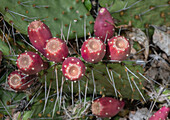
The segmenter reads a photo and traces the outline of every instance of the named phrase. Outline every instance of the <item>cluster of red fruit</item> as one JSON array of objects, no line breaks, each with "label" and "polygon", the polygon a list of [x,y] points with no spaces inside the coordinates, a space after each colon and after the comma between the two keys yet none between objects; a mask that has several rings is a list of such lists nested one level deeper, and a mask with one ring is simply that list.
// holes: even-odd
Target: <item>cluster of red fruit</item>
[{"label": "cluster of red fruit", "polygon": [[[130,53],[130,43],[125,37],[121,36],[113,36],[114,32],[114,22],[110,14],[106,8],[101,8],[96,19],[94,27],[94,32],[96,36],[88,39],[84,42],[81,48],[81,55],[85,61],[92,63],[96,63],[102,60],[104,58],[105,54],[109,60],[116,60],[121,61],[127,58]],[[56,63],[62,63],[62,71],[65,78],[74,81],[81,79],[84,75],[86,70],[84,63],[78,58],[74,57],[68,57],[68,48],[66,44],[63,40],[59,38],[53,37],[50,30],[47,25],[40,21],[34,21],[29,24],[28,29],[28,34],[30,41],[35,48],[44,55],[47,59]],[[34,79],[36,76],[35,74],[41,71],[48,68],[48,64],[42,60],[42,58],[36,53],[28,51],[30,52],[21,53],[17,59],[17,66],[20,71],[15,71],[11,73],[8,77],[8,83],[11,88],[18,91],[27,89],[34,81]],[[108,103],[107,108],[106,106],[106,111],[105,115],[100,116],[108,116],[106,117],[112,116],[120,110],[120,108],[123,108],[124,104],[120,101],[110,98],[103,101],[102,98],[100,104],[104,103]],[[98,99],[92,106],[96,106],[100,107]],[[98,114],[100,117],[99,111],[94,111],[97,109],[92,109],[94,112],[94,114]],[[108,111],[114,108],[113,107],[116,109],[115,112]],[[113,106],[117,105],[117,108]]]},{"label": "cluster of red fruit", "polygon": [[[85,41],[82,46],[81,50],[81,54],[84,60],[91,63],[96,63],[102,60],[106,54],[107,58],[111,60],[116,60],[120,61],[126,59],[130,52],[130,44],[128,40],[124,37],[122,36],[118,36],[112,37],[114,33],[114,25],[113,27],[114,22],[110,14],[106,8],[101,8],[96,19],[95,26],[94,24],[94,29],[96,37],[93,37],[86,40]],[[64,76],[68,79],[73,81],[81,79],[81,78],[85,73],[85,66],[83,62],[79,59],[75,57],[68,57],[68,48],[65,42],[59,38],[53,37],[52,36],[51,32],[47,25],[40,21],[34,21],[29,24],[28,29],[28,34],[30,41],[35,48],[40,52],[49,60],[58,63],[64,62],[62,64],[62,71]],[[18,58],[17,59],[17,66],[21,72],[22,72],[27,75],[33,75],[41,71],[42,70],[47,68],[47,63],[42,60],[40,56],[36,53],[32,52],[26,52],[21,54],[20,54]],[[19,83],[17,78],[20,78],[21,84],[26,83],[23,81],[23,77],[20,76],[20,72],[15,72],[15,74],[13,73],[9,76],[9,85],[11,86],[16,86],[14,87],[10,87],[13,88],[18,89],[15,84]],[[105,41],[103,41],[107,39],[108,40],[106,44],[107,44],[107,46],[105,45]],[[25,80],[29,77],[24,77]],[[21,90],[24,87],[20,87]],[[12,76],[16,76],[13,78]],[[15,81],[17,82],[12,82]]]}]

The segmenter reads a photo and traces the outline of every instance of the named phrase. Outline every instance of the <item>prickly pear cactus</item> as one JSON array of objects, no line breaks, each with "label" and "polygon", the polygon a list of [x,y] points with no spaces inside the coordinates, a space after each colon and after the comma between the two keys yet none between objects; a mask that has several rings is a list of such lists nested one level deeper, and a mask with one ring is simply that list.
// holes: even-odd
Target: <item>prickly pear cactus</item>
[{"label": "prickly pear cactus", "polygon": [[[83,79],[79,82],[82,84],[81,90],[85,89],[85,83],[88,79],[89,87],[89,94],[93,93],[93,89],[95,86],[96,96],[97,94],[106,95],[110,95],[119,96],[124,98],[135,99],[143,99],[141,95],[144,93],[143,88],[144,79],[141,74],[143,74],[143,68],[139,65],[135,64],[135,62],[127,61],[125,62],[119,63],[115,63],[101,62],[97,64],[92,64],[86,63],[85,66],[87,67],[86,74],[88,76],[81,78]],[[39,77],[41,78],[42,77],[43,78],[39,80],[43,83],[44,83],[46,78],[47,85],[51,84],[50,83],[50,80],[55,83],[56,76],[55,73],[56,69],[58,72],[58,78],[61,85],[62,74],[61,69],[61,65],[54,65],[52,68],[41,72]],[[56,88],[56,84],[52,84],[51,88]],[[77,87],[74,87],[74,91],[77,92]],[[65,92],[69,92],[69,89],[64,89]],[[69,81],[64,81],[68,84],[72,83]],[[4,45],[5,43],[1,41],[1,44]],[[4,53],[3,49],[0,50]],[[142,91],[140,95],[139,91]],[[9,50],[7,46],[6,49],[8,49]],[[47,76],[45,77],[42,76]],[[116,90],[117,92],[114,91]],[[139,86],[139,90],[138,89]]]},{"label": "prickly pear cactus", "polygon": [[[113,96],[122,98],[135,99],[145,101],[148,99],[144,92],[143,88],[144,88],[143,84],[145,80],[143,78],[140,74],[143,74],[143,68],[139,65],[137,65],[133,62],[130,61],[128,62],[117,63],[101,62],[97,64],[86,63],[85,66],[87,67],[86,74],[81,80],[77,82],[73,82],[68,80],[65,80],[61,71],[61,65],[55,65],[54,63],[50,63],[53,67],[46,70],[41,71],[39,74],[39,81],[40,86],[38,90],[31,92],[31,97],[29,92],[25,92],[28,94],[21,93],[16,93],[13,91],[7,91],[2,88],[9,88],[5,86],[6,81],[8,74],[10,74],[14,68],[8,68],[7,73],[1,79],[1,83],[2,89],[0,90],[1,96],[1,108],[5,108],[3,112],[0,112],[5,116],[11,115],[11,117],[19,111],[19,116],[26,120],[26,119],[31,118],[55,118],[62,119],[63,109],[63,105],[68,106],[72,106],[69,102],[70,99],[72,99],[72,105],[77,101],[81,103],[85,108],[81,108],[83,112],[88,105],[89,99],[91,100],[95,99],[98,95],[101,96]],[[26,105],[24,108],[16,107],[20,104],[25,101]],[[7,48],[9,52],[10,51],[7,44],[6,49],[0,49],[4,53]],[[1,41],[1,46],[7,43]],[[15,65],[15,62],[9,61],[11,63]],[[17,50],[15,54],[20,54]],[[85,113],[81,113],[79,117],[83,115]],[[73,116],[75,114],[69,113]],[[10,97],[5,97],[7,95]],[[64,104],[64,99],[66,102]],[[10,58],[4,58],[9,59]],[[17,59],[13,58],[15,60]]]},{"label": "prickly pear cactus", "polygon": [[160,1],[154,0],[150,1],[146,0],[137,0],[139,1],[133,0],[108,0],[102,1],[104,0],[99,0],[100,3],[102,7],[107,7],[108,5],[108,9],[111,13],[113,18],[117,19],[118,21],[118,25],[126,24],[130,21],[132,22],[132,26],[144,30],[144,28],[148,28],[150,24],[151,25],[164,25],[169,26],[170,24],[170,23],[168,20],[170,17],[168,14],[169,0],[164,0]]},{"label": "prickly pear cactus", "polygon": [[[69,39],[78,37],[82,37],[93,30],[93,23],[94,19],[93,18],[84,6],[81,0],[74,0],[70,1],[70,0],[65,1],[61,0],[53,0],[46,2],[48,1],[40,0],[37,1],[33,0],[29,1],[21,0],[22,1],[14,0],[8,0],[6,1],[2,0],[0,1],[1,3],[0,10],[3,15],[5,20],[10,24],[14,26],[17,30],[24,34],[27,34],[27,27],[30,22],[34,20],[41,20],[45,22],[49,27],[54,37],[55,36],[60,37],[61,33],[65,38],[66,40],[69,36]],[[87,29],[87,31],[84,31],[84,30],[85,25]],[[61,30],[62,27],[62,32]]]},{"label": "prickly pear cactus", "polygon": [[[147,101],[148,97],[144,90],[145,78],[143,75],[144,71],[142,66],[132,61],[113,62],[104,58],[104,60],[98,63],[88,63],[79,55],[69,55],[69,57],[78,57],[86,67],[86,71],[83,77],[78,81],[70,81],[65,78],[62,72],[62,63],[58,63],[52,62],[40,54],[43,60],[49,63],[48,69],[42,70],[36,74],[37,82],[25,90],[21,91],[12,90],[7,83],[8,77],[10,73],[18,68],[16,64],[17,58],[20,54],[26,51],[36,52],[32,45],[25,39],[29,39],[23,34],[27,34],[27,25],[35,19],[39,19],[48,25],[54,37],[57,36],[64,35],[61,37],[69,40],[75,38],[86,37],[87,33],[92,33],[93,29],[93,19],[80,0],[69,1],[69,0],[64,1],[56,0],[47,1],[39,0],[24,1],[8,0],[6,1],[0,0],[2,6],[0,6],[0,11],[3,15],[5,21],[6,21],[12,26],[12,33],[6,38],[3,31],[0,31],[4,34],[0,34],[0,50],[3,54],[2,66],[6,69],[1,73],[3,74],[0,78],[0,118],[17,119],[21,119],[25,120],[32,119],[73,119],[84,118],[88,119],[91,113],[90,108],[91,103],[97,98],[107,96],[115,97],[115,99],[125,99]],[[81,45],[81,41],[77,40],[74,44]],[[22,33],[21,34],[13,29],[13,26]]]}]

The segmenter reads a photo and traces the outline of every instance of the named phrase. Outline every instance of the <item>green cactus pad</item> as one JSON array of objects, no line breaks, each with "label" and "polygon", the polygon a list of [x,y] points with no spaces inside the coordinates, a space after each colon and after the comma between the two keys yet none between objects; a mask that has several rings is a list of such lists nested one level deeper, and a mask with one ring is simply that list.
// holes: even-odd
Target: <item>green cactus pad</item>
[{"label": "green cactus pad", "polygon": [[[88,77],[83,77],[82,80],[80,80],[81,91],[85,92],[85,86],[87,78],[88,80],[88,94],[93,94],[93,90],[94,86],[93,81],[93,77],[94,75],[94,79],[96,86],[96,94],[98,94],[110,96],[116,96],[113,84],[113,79],[115,84],[116,89],[121,93],[116,95],[119,97],[133,99],[141,100],[142,98],[139,92],[134,84],[136,83],[136,84],[143,95],[145,98],[146,96],[145,94],[144,96],[143,84],[145,81],[138,73],[139,71],[142,75],[143,73],[143,69],[141,66],[133,64],[135,63],[133,62],[126,62],[126,65],[122,65],[119,63],[108,63],[107,65],[103,63],[95,64],[86,64],[87,69],[86,76]],[[43,72],[42,75],[43,76],[41,80],[44,84],[44,75],[46,75],[46,79],[49,86],[49,80],[53,80],[54,84],[52,84],[52,88],[56,89],[56,81],[54,69],[50,69],[44,74]],[[64,86],[63,91],[67,93],[71,93],[71,81],[67,80],[64,82]],[[61,69],[61,65],[59,65],[58,64],[57,69],[59,85],[61,85],[62,75]],[[74,88],[74,93],[78,93],[78,82],[77,82],[73,84]],[[110,78],[107,71],[107,67],[111,78],[111,72],[112,70],[113,78],[115,79]],[[128,70],[126,70],[125,66],[132,71],[133,73],[131,74],[129,70],[128,74],[127,73]],[[134,73],[138,78],[134,77],[134,75],[132,74]],[[131,89],[130,84],[131,82],[132,87]],[[93,74],[92,76],[92,69],[93,70]],[[135,83],[133,81],[134,79]],[[128,78],[129,75],[129,80]]]},{"label": "green cactus pad", "polygon": [[[23,93],[18,93],[2,90],[4,89],[0,89],[0,94],[1,92],[0,97],[0,106],[1,110],[0,113],[2,113],[6,115],[8,115],[8,111],[10,115],[12,113],[12,109],[16,108],[16,105],[19,104],[20,100],[25,97],[28,97]],[[6,110],[4,109],[6,108]],[[4,107],[5,105],[5,108]]]},{"label": "green cactus pad", "polygon": [[[169,20],[170,18],[168,11],[169,11],[168,9],[169,5],[168,0],[163,0],[159,1],[155,0],[150,1],[148,0],[138,0],[138,3],[137,0],[108,0],[102,1],[104,0],[99,0],[100,3],[102,7],[106,7],[109,6],[108,11],[112,14],[113,18],[117,19],[119,21],[118,25],[127,24],[130,20],[132,23],[133,27],[142,29],[143,30],[149,27],[149,25],[164,25],[169,26],[170,24]],[[125,6],[125,10],[124,8]],[[127,8],[129,9],[126,9]]]},{"label": "green cactus pad", "polygon": [[[62,28],[63,32],[64,36],[65,34],[65,39],[69,38],[70,39],[76,38],[76,34],[78,38],[79,37],[83,37],[84,35],[84,24],[86,24],[86,34],[93,31],[93,23],[94,19],[93,18],[80,0],[52,0],[48,1],[40,0],[33,0],[29,1],[25,0],[17,1],[19,0],[9,0],[3,1],[5,0],[0,0],[1,5],[0,7],[0,11],[3,15],[5,20],[10,24],[14,24],[14,27],[19,31],[24,34],[27,34],[27,27],[30,22],[36,19],[37,20],[41,20],[48,25],[54,37],[55,36],[60,37],[61,31]],[[68,35],[69,26],[71,26],[69,36]]]},{"label": "green cactus pad", "polygon": [[10,54],[10,50],[8,46],[5,42],[6,41],[2,41],[0,38],[0,46],[1,44],[0,51],[4,52],[3,53],[3,55],[9,55]]}]

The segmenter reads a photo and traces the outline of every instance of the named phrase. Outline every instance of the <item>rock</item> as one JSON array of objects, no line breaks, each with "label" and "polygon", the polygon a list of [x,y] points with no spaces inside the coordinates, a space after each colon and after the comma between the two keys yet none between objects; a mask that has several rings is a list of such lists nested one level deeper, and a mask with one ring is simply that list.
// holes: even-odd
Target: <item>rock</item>
[{"label": "rock", "polygon": [[154,26],[155,29],[153,37],[153,43],[156,45],[162,50],[169,56],[170,56],[170,33],[168,32],[163,31]]},{"label": "rock", "polygon": [[149,110],[146,108],[140,108],[142,109],[138,109],[135,113],[130,113],[129,115],[129,119],[132,120],[146,120],[148,118],[149,114]]}]

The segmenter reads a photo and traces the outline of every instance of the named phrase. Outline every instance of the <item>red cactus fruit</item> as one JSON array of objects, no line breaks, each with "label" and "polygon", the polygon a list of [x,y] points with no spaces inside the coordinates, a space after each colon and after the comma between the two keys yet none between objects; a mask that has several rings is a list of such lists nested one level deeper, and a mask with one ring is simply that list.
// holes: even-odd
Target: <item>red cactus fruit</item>
[{"label": "red cactus fruit", "polygon": [[35,48],[42,53],[45,51],[43,49],[45,45],[45,41],[53,37],[52,36],[52,35],[50,30],[46,24],[40,21],[34,21],[30,23],[28,27],[28,33],[30,41]]},{"label": "red cactus fruit", "polygon": [[45,53],[44,55],[47,56],[45,57],[52,61],[56,62],[60,62],[64,61],[64,60],[68,55],[68,48],[65,42],[62,40],[58,38],[54,38],[56,37],[52,38],[48,40],[47,41],[45,45],[45,50],[44,54]]},{"label": "red cactus fruit", "polygon": [[112,38],[108,41],[107,51],[106,55],[107,54],[108,59],[113,60],[118,60],[120,61],[124,60],[129,56],[130,52],[130,43],[125,37],[121,36],[116,36]]},{"label": "red cactus fruit", "polygon": [[90,38],[83,43],[81,50],[81,54],[85,61],[92,63],[96,63],[102,60],[106,52],[106,47],[102,40],[98,39],[100,38],[94,37],[92,38]]},{"label": "red cactus fruit", "polygon": [[170,107],[163,106],[163,107],[159,109],[156,113],[149,118],[149,120],[166,120],[170,111]]},{"label": "red cactus fruit", "polygon": [[95,22],[94,27],[94,32],[96,36],[96,37],[100,37],[100,40],[101,38],[104,42],[105,39],[110,39],[113,35],[115,30],[114,27],[113,23],[114,25],[114,20],[113,20],[111,15],[107,9],[105,8],[101,8],[98,13],[98,15]]},{"label": "red cactus fruit", "polygon": [[11,88],[17,91],[25,90],[30,87],[33,83],[35,79],[35,75],[29,76],[28,76],[23,73],[19,71],[13,71],[8,77],[8,83]]},{"label": "red cactus fruit", "polygon": [[72,81],[74,81],[78,80],[82,78],[83,75],[84,77],[85,71],[85,66],[83,62],[79,59],[74,57],[70,57],[66,59],[65,59],[62,65],[62,71],[64,76],[68,79]]},{"label": "red cactus fruit", "polygon": [[115,116],[118,112],[122,110],[125,104],[123,101],[120,101],[111,97],[105,97],[101,98],[94,100],[91,107],[92,109],[92,113],[97,116],[100,117],[104,118],[105,117],[111,117]]},{"label": "red cactus fruit", "polygon": [[17,59],[17,66],[19,69],[21,71],[26,74],[32,75],[33,74],[37,73],[46,68],[47,68],[47,63],[44,63],[40,56],[37,54],[33,52],[27,52],[20,54],[18,58]]}]

